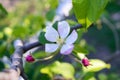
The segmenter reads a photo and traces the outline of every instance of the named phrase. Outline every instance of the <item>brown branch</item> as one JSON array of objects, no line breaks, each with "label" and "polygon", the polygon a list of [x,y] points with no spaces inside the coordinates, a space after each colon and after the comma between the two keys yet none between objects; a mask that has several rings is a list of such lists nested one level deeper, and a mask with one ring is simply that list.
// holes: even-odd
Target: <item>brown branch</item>
[{"label": "brown branch", "polygon": [[17,47],[15,51],[11,57],[11,63],[12,61],[11,69],[13,69],[17,71],[19,68],[20,72],[20,75],[26,80],[27,80],[27,78],[25,74],[24,75],[23,63],[22,59],[24,51],[22,47]]},{"label": "brown branch", "polygon": [[[15,51],[11,57],[11,61],[12,63],[10,69],[4,70],[5,71],[0,73],[0,80],[18,80],[20,75],[26,80],[28,80],[24,72],[22,59],[24,50],[23,49],[21,46],[18,46]],[[1,75],[5,74],[6,75],[2,76]]]},{"label": "brown branch", "polygon": [[107,62],[107,63],[111,62],[116,59],[120,57],[120,51],[116,51],[113,55],[107,58],[106,58],[105,62]]},{"label": "brown branch", "polygon": [[80,24],[78,24],[76,25],[72,27],[71,26],[71,31],[75,29],[76,30],[84,27]]},{"label": "brown branch", "polygon": [[32,44],[25,45],[22,47],[24,51],[24,53],[29,50],[36,47],[41,46],[43,45],[38,41],[39,42],[30,43]]},{"label": "brown branch", "polygon": [[20,72],[19,68],[17,71],[13,69],[7,69],[5,70],[3,71],[5,72],[0,72],[0,80],[18,80],[19,78]]}]

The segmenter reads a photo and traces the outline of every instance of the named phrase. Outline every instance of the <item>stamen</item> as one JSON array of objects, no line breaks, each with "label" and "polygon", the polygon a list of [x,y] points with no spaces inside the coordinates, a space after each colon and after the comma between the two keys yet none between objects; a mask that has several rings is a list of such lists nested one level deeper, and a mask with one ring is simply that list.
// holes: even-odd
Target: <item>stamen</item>
[{"label": "stamen", "polygon": [[57,44],[61,44],[60,45],[64,43],[64,40],[62,38],[58,38],[57,40]]}]

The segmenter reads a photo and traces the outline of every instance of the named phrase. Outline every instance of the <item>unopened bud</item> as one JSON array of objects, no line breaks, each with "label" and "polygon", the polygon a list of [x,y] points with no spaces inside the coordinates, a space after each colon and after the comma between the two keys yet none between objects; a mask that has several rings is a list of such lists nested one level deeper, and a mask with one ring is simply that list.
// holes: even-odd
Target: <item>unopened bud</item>
[{"label": "unopened bud", "polygon": [[30,54],[26,56],[26,61],[31,63],[32,62],[36,61],[35,60],[35,58]]},{"label": "unopened bud", "polygon": [[83,58],[82,60],[82,64],[86,67],[90,65],[90,63],[88,59],[87,58]]}]

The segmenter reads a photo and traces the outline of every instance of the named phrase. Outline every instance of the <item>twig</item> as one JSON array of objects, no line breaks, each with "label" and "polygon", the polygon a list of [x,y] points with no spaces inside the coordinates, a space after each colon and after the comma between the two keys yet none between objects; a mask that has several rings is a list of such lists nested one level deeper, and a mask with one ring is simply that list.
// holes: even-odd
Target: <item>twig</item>
[{"label": "twig", "polygon": [[22,59],[24,51],[22,47],[17,47],[15,51],[11,57],[11,63],[12,61],[11,69],[13,69],[17,71],[19,68],[20,72],[20,75],[26,80],[28,80],[27,76],[25,75],[23,67],[23,63]]},{"label": "twig", "polygon": [[24,51],[24,53],[29,50],[36,47],[41,46],[43,45],[38,41],[37,42],[31,43],[27,45],[25,45],[22,47]]},{"label": "twig", "polygon": [[68,55],[69,57],[79,63],[81,63],[81,60],[72,55]]},{"label": "twig", "polygon": [[80,24],[78,24],[76,25],[72,27],[71,26],[71,31],[75,29],[76,30],[82,28],[82,25]]},{"label": "twig", "polygon": [[107,58],[107,59],[104,61],[108,63],[109,62],[113,61],[113,60],[118,58],[119,56],[120,58],[120,51],[117,51],[117,52],[112,55],[112,56]]}]

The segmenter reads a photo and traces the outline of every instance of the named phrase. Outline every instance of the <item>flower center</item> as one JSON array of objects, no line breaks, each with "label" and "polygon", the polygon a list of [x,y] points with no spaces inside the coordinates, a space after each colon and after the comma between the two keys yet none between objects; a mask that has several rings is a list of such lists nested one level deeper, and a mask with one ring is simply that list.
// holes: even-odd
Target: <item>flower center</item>
[{"label": "flower center", "polygon": [[65,41],[61,38],[58,38],[57,40],[57,44],[58,44],[62,45],[64,42]]}]

